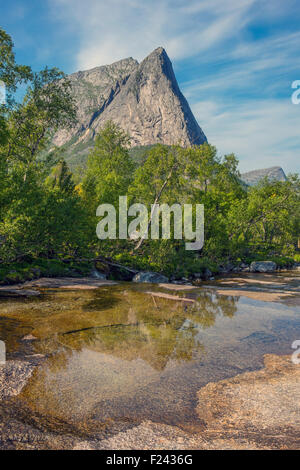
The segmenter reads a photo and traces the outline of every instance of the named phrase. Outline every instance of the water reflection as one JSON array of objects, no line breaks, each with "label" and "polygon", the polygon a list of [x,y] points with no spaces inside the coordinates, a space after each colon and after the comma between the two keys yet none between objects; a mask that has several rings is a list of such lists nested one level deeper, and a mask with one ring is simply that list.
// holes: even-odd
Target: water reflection
[{"label": "water reflection", "polygon": [[[83,311],[98,310],[102,312],[97,325],[80,329],[75,328],[59,335],[60,344],[77,351],[85,348],[111,355],[127,360],[142,359],[157,370],[163,370],[170,359],[178,361],[192,361],[194,353],[204,352],[204,347],[197,338],[198,329],[207,328],[214,325],[217,315],[233,316],[236,310],[236,302],[234,298],[219,297],[209,292],[198,293],[193,304],[156,297],[154,302],[152,296],[142,291],[132,290],[123,290],[111,297],[108,293],[96,292],[94,298],[83,305]],[[112,304],[109,308],[107,299],[113,299]],[[100,309],[105,302],[105,310]]]},{"label": "water reflection", "polygon": [[[231,376],[258,365],[263,353],[284,351],[286,346],[290,347],[292,337],[300,321],[288,307],[256,303],[227,296],[218,296],[210,289],[200,289],[183,292],[168,290],[157,286],[125,284],[90,291],[49,291],[41,298],[20,303],[12,301],[0,304],[4,320],[0,324],[0,333],[10,341],[10,352],[17,349],[22,352],[22,336],[29,332],[38,339],[31,344],[37,353],[47,353],[47,360],[36,370],[27,386],[16,400],[29,416],[38,416],[37,420],[47,422],[48,427],[67,429],[72,425],[81,432],[98,432],[103,427],[110,427],[118,423],[136,422],[146,419],[185,426],[194,422],[196,393],[199,388],[209,382]],[[272,335],[279,341],[264,341]]]}]

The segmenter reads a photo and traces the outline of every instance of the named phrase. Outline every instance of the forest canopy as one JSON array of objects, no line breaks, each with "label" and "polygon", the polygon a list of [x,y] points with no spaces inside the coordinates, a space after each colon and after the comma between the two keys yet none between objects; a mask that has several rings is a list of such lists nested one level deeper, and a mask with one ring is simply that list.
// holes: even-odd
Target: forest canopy
[{"label": "forest canopy", "polygon": [[[63,150],[53,147],[50,140],[57,129],[71,127],[76,123],[76,108],[67,77],[56,68],[33,72],[29,67],[16,64],[12,40],[5,31],[0,30],[0,78],[7,87],[7,102],[0,105],[0,281],[14,268],[27,269],[29,278],[35,274],[27,266],[37,266],[45,271],[56,264],[53,275],[60,272],[59,263],[75,263],[79,264],[103,256],[140,269],[150,269],[181,276],[198,272],[207,267],[217,271],[218,266],[228,263],[248,262],[256,259],[299,260],[298,239],[300,232],[300,187],[299,174],[291,175],[283,182],[264,180],[254,187],[248,187],[241,181],[238,169],[238,160],[234,154],[219,156],[216,148],[209,144],[188,148],[158,144],[146,149],[139,163],[130,156],[130,138],[118,125],[108,121],[96,137],[83,174],[72,174],[64,159]],[[129,203],[140,202],[150,208],[154,202],[169,204],[205,204],[205,242],[202,249],[193,253],[185,251],[184,240],[144,240],[139,245],[134,240],[99,240],[96,235],[96,210],[99,204],[108,202],[118,207],[118,197],[128,195]],[[21,82],[26,89],[23,100],[19,102],[13,98]]]}]

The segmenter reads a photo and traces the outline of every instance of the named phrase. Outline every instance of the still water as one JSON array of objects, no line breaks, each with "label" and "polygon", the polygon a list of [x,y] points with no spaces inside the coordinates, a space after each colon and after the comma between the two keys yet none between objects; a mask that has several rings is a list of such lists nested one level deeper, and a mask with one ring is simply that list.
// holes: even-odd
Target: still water
[{"label": "still water", "polygon": [[[52,429],[98,437],[139,423],[144,420],[176,425],[188,431],[200,430],[202,425],[196,415],[197,391],[208,382],[219,380],[261,367],[265,353],[292,354],[292,341],[300,338],[300,308],[294,305],[256,300],[240,297],[218,295],[214,289],[208,287],[178,292],[152,285],[136,285],[128,282],[91,290],[43,290],[41,297],[27,300],[0,300],[0,339],[5,341],[9,358],[23,357],[27,352],[30,343],[30,354],[43,354],[45,357],[19,396],[11,400],[11,406],[22,412],[25,420]],[[157,293],[183,297],[188,300],[158,297]],[[31,340],[24,340],[28,334]]]}]

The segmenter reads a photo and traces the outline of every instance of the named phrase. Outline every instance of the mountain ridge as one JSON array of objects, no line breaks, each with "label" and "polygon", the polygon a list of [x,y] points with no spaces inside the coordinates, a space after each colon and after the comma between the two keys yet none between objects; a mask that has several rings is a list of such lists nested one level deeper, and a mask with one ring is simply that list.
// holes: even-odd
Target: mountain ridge
[{"label": "mountain ridge", "polygon": [[287,179],[286,175],[283,169],[279,166],[275,166],[267,168],[254,170],[241,174],[241,180],[249,186],[253,186],[259,183],[262,179],[267,178],[272,181],[286,181]]},{"label": "mountain ridge", "polygon": [[153,51],[140,63],[132,58],[123,59],[112,64],[101,66],[85,71],[78,71],[68,76],[78,108],[78,125],[69,130],[63,129],[58,131],[53,138],[53,144],[59,147],[64,146],[70,160],[72,151],[79,152],[84,156],[92,145],[93,140],[106,121],[111,120],[121,126],[130,136],[132,140],[132,146],[145,146],[160,143],[169,145],[179,144],[185,147],[202,144],[207,141],[206,136],[197,122],[189,106],[178,85],[171,62],[165,50],[160,47]]}]

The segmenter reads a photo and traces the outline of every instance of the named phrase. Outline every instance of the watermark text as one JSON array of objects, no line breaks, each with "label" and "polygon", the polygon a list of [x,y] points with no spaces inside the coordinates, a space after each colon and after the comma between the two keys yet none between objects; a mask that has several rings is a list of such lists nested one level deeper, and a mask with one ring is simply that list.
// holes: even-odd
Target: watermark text
[{"label": "watermark text", "polygon": [[[96,233],[99,239],[129,239],[133,240],[146,239],[150,238],[154,240],[162,239],[166,240],[170,239],[189,240],[185,245],[186,250],[200,250],[204,244],[204,204],[174,204],[170,206],[167,204],[152,204],[150,212],[145,204],[139,203],[132,204],[128,209],[127,196],[119,196],[118,221],[117,220],[117,209],[111,204],[102,204],[98,206],[96,213],[97,217],[102,217],[96,228]],[[128,218],[132,219],[128,224]]]}]

